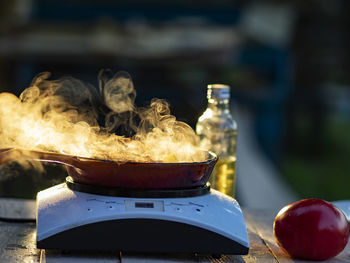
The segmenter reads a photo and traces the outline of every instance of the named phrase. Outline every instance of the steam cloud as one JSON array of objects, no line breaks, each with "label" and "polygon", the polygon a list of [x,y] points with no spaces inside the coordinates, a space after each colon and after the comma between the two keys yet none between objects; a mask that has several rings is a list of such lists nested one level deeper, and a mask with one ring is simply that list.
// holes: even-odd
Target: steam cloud
[{"label": "steam cloud", "polygon": [[[147,162],[193,162],[204,161],[206,157],[204,151],[199,148],[197,136],[190,126],[183,122],[178,121],[170,113],[169,105],[166,101],[154,98],[148,108],[137,108],[134,103],[136,94],[132,80],[127,72],[119,72],[114,75],[109,71],[101,71],[98,78],[100,86],[98,90],[89,84],[85,84],[79,80],[71,77],[66,77],[55,80],[49,80],[50,74],[46,72],[39,75],[35,78],[29,88],[25,89],[19,98],[10,93],[0,93],[0,148],[17,148],[29,150],[50,151],[79,156],[124,162],[128,161]],[[121,129],[131,134],[131,139],[112,132],[121,130]],[[98,117],[102,113],[104,114],[105,124],[99,126]]]}]

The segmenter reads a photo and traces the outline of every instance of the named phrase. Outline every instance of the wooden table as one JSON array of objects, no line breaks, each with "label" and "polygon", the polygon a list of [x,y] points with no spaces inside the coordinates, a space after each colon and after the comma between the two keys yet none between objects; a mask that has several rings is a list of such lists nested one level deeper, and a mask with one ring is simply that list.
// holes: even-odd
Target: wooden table
[{"label": "wooden table", "polygon": [[[219,259],[213,258],[209,255],[162,254],[150,254],[122,253],[78,252],[63,253],[60,251],[49,251],[41,250],[36,248],[35,239],[36,226],[35,225],[35,201],[27,201],[15,199],[0,199],[0,262],[8,263],[17,262],[24,263],[28,262],[33,263],[41,262],[54,263],[108,263],[115,262],[128,263],[133,262],[137,263],[172,262],[215,262],[219,263],[230,262],[294,262],[298,263],[311,261],[293,260],[286,256],[279,248],[275,242],[272,231],[272,225],[275,214],[274,212],[251,210],[244,210],[244,214],[248,231],[250,243],[250,251],[248,255],[240,256],[224,255]],[[325,262],[350,262],[350,245],[338,256]]]}]

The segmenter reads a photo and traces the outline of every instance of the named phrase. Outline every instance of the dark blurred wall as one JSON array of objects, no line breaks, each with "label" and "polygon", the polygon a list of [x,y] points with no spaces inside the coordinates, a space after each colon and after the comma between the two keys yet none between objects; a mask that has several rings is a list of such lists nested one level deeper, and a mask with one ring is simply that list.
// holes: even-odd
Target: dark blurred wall
[{"label": "dark blurred wall", "polygon": [[348,188],[349,181],[348,162],[350,155],[350,82],[349,76],[350,66],[350,38],[348,32],[350,21],[348,14],[350,7],[349,1],[337,0],[335,1],[297,1],[298,16],[292,49],[295,55],[295,79],[294,90],[288,104],[288,125],[286,137],[286,158],[284,164],[284,172],[295,189],[305,197],[318,197],[332,200],[337,199],[350,199]]},{"label": "dark blurred wall", "polygon": [[[290,99],[291,118],[289,122],[290,126],[289,131],[289,147],[302,147],[310,154],[316,155],[321,153],[324,149],[326,140],[325,135],[326,120],[327,114],[333,109],[331,108],[336,101],[332,101],[332,99],[338,99],[332,96],[328,97],[332,91],[331,85],[349,85],[350,81],[348,72],[350,71],[350,37],[348,33],[348,29],[350,25],[350,19],[348,15],[350,8],[350,2],[338,0],[336,1],[312,1],[298,2],[298,8],[299,12],[293,48],[295,53],[296,62],[295,73],[295,87],[293,95]],[[305,138],[295,137],[296,133],[298,118],[307,118]]]}]

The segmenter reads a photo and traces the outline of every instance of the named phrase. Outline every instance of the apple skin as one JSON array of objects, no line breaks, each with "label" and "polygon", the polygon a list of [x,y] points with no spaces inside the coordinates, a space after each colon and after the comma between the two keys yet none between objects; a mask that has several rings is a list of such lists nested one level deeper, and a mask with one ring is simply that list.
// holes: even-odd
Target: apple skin
[{"label": "apple skin", "polygon": [[295,258],[310,260],[326,260],[339,254],[345,247],[348,241],[349,235],[349,225],[343,212],[331,203],[318,199],[304,199],[288,205],[280,210],[274,221],[273,230],[277,243],[280,247],[292,257]]}]

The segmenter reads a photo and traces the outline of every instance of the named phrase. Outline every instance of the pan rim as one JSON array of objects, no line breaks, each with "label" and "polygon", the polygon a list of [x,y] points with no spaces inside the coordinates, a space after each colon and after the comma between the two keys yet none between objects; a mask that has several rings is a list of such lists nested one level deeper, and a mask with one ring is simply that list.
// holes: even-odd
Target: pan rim
[{"label": "pan rim", "polygon": [[199,162],[148,162],[126,161],[108,160],[102,159],[85,157],[73,155],[57,152],[41,151],[28,149],[10,148],[1,148],[0,152],[3,153],[10,151],[18,151],[24,153],[27,151],[31,153],[32,154],[36,154],[41,155],[39,154],[56,155],[62,155],[65,157],[75,159],[79,161],[91,161],[108,163],[121,164],[127,164],[134,165],[132,164],[145,165],[160,165],[164,166],[179,165],[184,166],[191,165],[205,165],[218,160],[218,155],[211,151],[206,151],[202,150],[207,154],[207,159],[203,161]]}]

